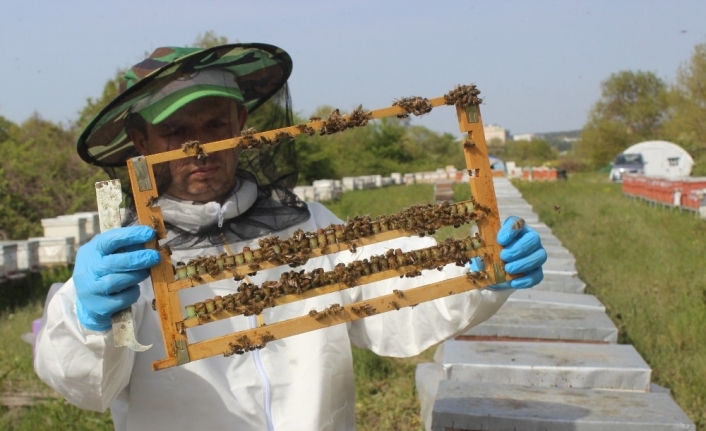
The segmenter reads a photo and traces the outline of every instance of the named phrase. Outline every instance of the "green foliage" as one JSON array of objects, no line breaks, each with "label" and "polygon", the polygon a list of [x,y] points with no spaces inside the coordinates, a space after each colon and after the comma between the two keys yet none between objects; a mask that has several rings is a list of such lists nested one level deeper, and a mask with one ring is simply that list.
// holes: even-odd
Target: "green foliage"
[{"label": "green foliage", "polygon": [[670,118],[665,125],[665,134],[672,141],[680,145],[694,157],[695,163],[693,175],[706,175],[706,88],[704,84],[706,80],[706,44],[701,44],[696,46],[689,63],[680,67],[677,73],[676,83],[669,90]]},{"label": "green foliage", "polygon": [[510,141],[506,142],[504,159],[516,162],[517,166],[540,166],[548,162],[556,160],[558,155],[556,149],[550,146],[546,140],[534,138],[530,141]]},{"label": "green foliage", "polygon": [[602,90],[601,98],[591,109],[588,122],[584,127],[578,146],[579,153],[592,168],[600,167],[612,161],[614,157],[628,146],[642,141],[659,138],[667,110],[666,86],[662,80],[650,72],[621,71],[613,74],[601,84]]},{"label": "green foliage", "polygon": [[74,134],[35,115],[15,130],[10,139],[0,143],[0,187],[0,234],[9,239],[21,239],[42,234],[40,219],[79,211],[95,209],[95,194],[93,183],[104,178],[101,172],[96,168],[85,164],[76,154]]},{"label": "green foliage", "polygon": [[[587,285],[587,292],[596,295],[606,307],[608,313],[620,330],[620,342],[633,344],[652,368],[654,382],[671,389],[676,401],[696,424],[698,430],[706,430],[706,387],[700,379],[693,377],[706,375],[704,332],[706,325],[706,288],[703,282],[702,270],[706,253],[706,223],[691,213],[682,213],[650,206],[643,202],[628,199],[621,194],[621,186],[607,183],[604,174],[576,174],[567,182],[543,183],[515,182],[523,196],[576,259],[579,276]],[[555,205],[562,207],[561,213],[553,209]]]},{"label": "green foliage", "polygon": [[227,37],[223,36],[219,36],[213,31],[209,30],[202,34],[199,34],[192,45],[194,47],[198,47],[206,49],[221,45],[228,44],[229,42]]},{"label": "green foliage", "polygon": [[[466,165],[460,143],[451,134],[440,134],[420,126],[410,126],[408,122],[393,118],[372,121],[367,127],[360,127],[327,136],[301,136],[297,138],[298,155],[300,163],[300,183],[308,184],[317,179],[377,174],[388,175],[394,172],[407,172],[430,171],[450,164],[458,168]],[[325,118],[332,109],[325,106],[318,109],[316,115]]]}]

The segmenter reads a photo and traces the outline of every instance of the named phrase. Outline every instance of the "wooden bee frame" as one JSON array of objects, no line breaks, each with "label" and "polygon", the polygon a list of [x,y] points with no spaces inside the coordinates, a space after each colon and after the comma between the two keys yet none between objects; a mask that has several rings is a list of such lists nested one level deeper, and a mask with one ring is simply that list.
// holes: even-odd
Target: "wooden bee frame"
[{"label": "wooden bee frame", "polygon": [[[160,320],[167,357],[152,364],[155,371],[216,355],[240,353],[262,347],[270,341],[415,305],[427,301],[499,283],[509,279],[499,258],[500,247],[495,240],[500,224],[492,176],[477,95],[476,86],[458,86],[445,96],[432,99],[406,98],[399,100],[389,107],[364,113],[360,107],[347,115],[340,115],[337,110],[327,119],[316,119],[305,124],[259,133],[245,130],[239,137],[201,145],[197,142],[187,142],[181,149],[153,155],[136,157],[127,161],[139,224],[155,227],[159,239],[166,236],[161,209],[153,203],[158,196],[154,172],[154,165],[188,157],[201,157],[205,154],[241,146],[247,148],[256,143],[274,143],[284,136],[291,138],[303,133],[328,134],[352,127],[365,125],[368,120],[392,116],[420,115],[442,105],[455,105],[460,130],[469,136],[463,145],[472,196],[471,201],[444,206],[443,211],[467,214],[477,225],[479,236],[458,246],[464,259],[477,256],[484,260],[486,270],[407,290],[390,292],[386,295],[343,306],[337,304],[319,312],[313,311],[306,315],[190,344],[185,329],[245,313],[241,311],[229,311],[219,304],[215,311],[202,310],[194,317],[186,317],[178,294],[180,290],[239,275],[243,276],[254,271],[246,264],[233,266],[233,255],[222,257],[218,264],[221,272],[175,269],[168,250],[159,247],[157,238],[146,245],[161,253],[161,262],[151,269],[156,308]],[[393,277],[417,275],[426,265],[405,264],[401,259],[401,265],[370,273],[366,272],[351,282],[337,282],[310,289],[301,294],[293,293],[269,301],[265,306],[271,307]],[[394,230],[380,230],[354,242],[358,247],[421,232],[398,228]],[[349,242],[330,236],[326,246],[311,249],[310,257],[339,252],[355,246]],[[279,265],[264,261],[258,269],[267,269]]]}]

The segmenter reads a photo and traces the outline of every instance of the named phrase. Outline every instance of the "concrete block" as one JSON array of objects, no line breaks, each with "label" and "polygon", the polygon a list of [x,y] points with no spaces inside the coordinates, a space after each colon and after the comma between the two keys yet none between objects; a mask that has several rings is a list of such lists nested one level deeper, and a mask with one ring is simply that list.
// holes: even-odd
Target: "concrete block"
[{"label": "concrete block", "polygon": [[432,416],[432,431],[439,431],[513,431],[517,430],[528,431],[673,431],[680,430],[695,431],[695,426],[668,394],[606,391],[585,389],[530,387],[510,385],[479,384],[465,381],[443,380],[439,383]]},{"label": "concrete block", "polygon": [[466,331],[460,338],[479,339],[562,340],[588,342],[600,342],[617,343],[618,329],[603,311],[556,305],[540,305],[523,302],[507,301],[496,314],[485,322]]},{"label": "concrete block", "polygon": [[586,286],[585,283],[572,272],[560,272],[543,269],[544,275],[544,279],[536,286],[531,289],[534,291],[549,291],[571,293],[582,294],[585,290]]},{"label": "concrete block", "polygon": [[590,309],[598,311],[605,311],[605,307],[595,296],[586,294],[576,293],[570,293],[538,290],[534,289],[521,289],[514,292],[508,299],[509,302],[521,302],[534,305],[542,308],[549,305]]},{"label": "concrete block", "polygon": [[447,340],[438,347],[434,360],[445,368],[447,379],[468,381],[483,384],[503,384],[542,387],[556,387],[650,392],[651,369],[632,345],[546,342],[476,342]]}]

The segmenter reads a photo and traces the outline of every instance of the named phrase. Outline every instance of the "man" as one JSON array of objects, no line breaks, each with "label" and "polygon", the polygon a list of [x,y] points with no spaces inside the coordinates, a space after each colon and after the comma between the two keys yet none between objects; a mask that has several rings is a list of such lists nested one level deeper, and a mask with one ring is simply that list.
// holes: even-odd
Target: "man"
[{"label": "man", "polygon": [[[508,273],[524,273],[523,277],[493,289],[476,290],[350,323],[270,342],[263,349],[229,357],[212,357],[156,372],[151,370],[151,362],[165,357],[157,315],[150,307],[153,294],[147,271],[160,260],[157,252],[138,247],[155,236],[150,227],[130,226],[100,234],[78,251],[73,277],[52,298],[45,311],[46,322],[38,338],[35,368],[42,379],[80,408],[103,411],[110,406],[117,430],[190,430],[202,428],[252,430],[354,430],[354,390],[350,343],[390,356],[411,356],[488,318],[502,305],[514,288],[530,287],[542,280],[541,265],[547,258],[536,233],[527,227],[513,230],[513,217],[504,223],[498,239],[506,248],[502,253]],[[129,86],[95,118],[79,139],[78,152],[87,161],[110,169],[114,176],[129,156],[172,150],[193,139],[203,143],[237,136],[250,115],[274,94],[281,94],[291,69],[291,58],[279,48],[260,44],[231,44],[203,50],[164,47],[125,74]],[[257,247],[257,238],[273,234],[287,238],[296,230],[312,231],[341,221],[319,203],[302,203],[290,192],[296,178],[291,145],[284,143],[272,149],[253,152],[230,150],[164,164],[156,173],[161,197],[155,204],[162,208],[174,261],[221,253],[227,248]],[[342,305],[462,274],[466,270],[450,265],[443,271],[426,271],[420,278],[387,280],[264,310],[263,315],[227,319],[194,328],[187,333],[191,342],[258,326],[258,317],[266,323],[304,315],[313,307],[320,310],[334,303]],[[382,253],[391,245],[404,251],[433,245],[432,238],[402,238],[344,253],[311,259],[301,269],[332,268],[335,264]],[[110,326],[112,313],[131,305],[139,342],[155,346],[142,354],[115,347]],[[180,292],[184,305],[236,291],[239,282],[225,280]],[[287,268],[260,271],[251,280],[256,284],[276,278]],[[282,116],[275,106],[272,117]]]}]

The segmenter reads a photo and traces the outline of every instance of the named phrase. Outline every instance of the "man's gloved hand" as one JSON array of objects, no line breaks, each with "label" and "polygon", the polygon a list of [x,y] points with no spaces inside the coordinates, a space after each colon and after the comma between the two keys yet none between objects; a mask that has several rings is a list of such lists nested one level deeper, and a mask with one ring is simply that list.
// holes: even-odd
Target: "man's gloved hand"
[{"label": "man's gloved hand", "polygon": [[107,331],[111,326],[111,315],[132,305],[140,297],[140,290],[137,284],[149,276],[149,268],[157,264],[161,257],[156,250],[143,250],[142,245],[154,237],[156,231],[146,226],[132,226],[110,230],[96,236],[78,250],[73,275],[74,282],[78,298],[76,306],[79,322],[88,329],[96,331]]},{"label": "man's gloved hand", "polygon": [[[495,290],[510,289],[520,289],[533,287],[543,280],[542,265],[547,261],[547,254],[541,243],[539,235],[536,231],[526,225],[523,220],[515,216],[506,218],[498,232],[497,239],[498,243],[505,248],[500,252],[500,257],[505,263],[505,269],[508,274],[523,274],[522,277],[488,287]],[[482,270],[483,261],[479,258],[473,258],[468,266],[471,272]]]}]

